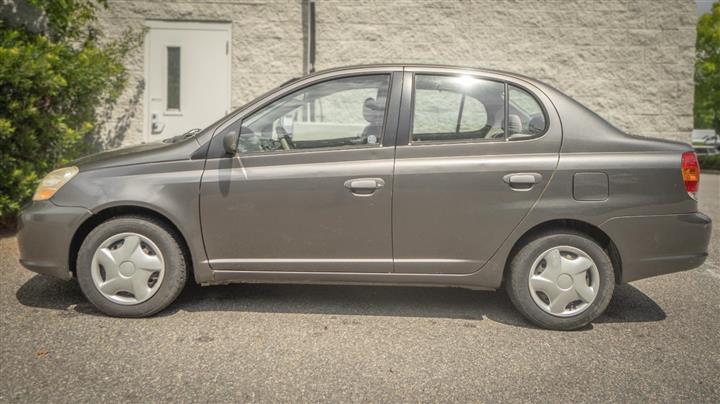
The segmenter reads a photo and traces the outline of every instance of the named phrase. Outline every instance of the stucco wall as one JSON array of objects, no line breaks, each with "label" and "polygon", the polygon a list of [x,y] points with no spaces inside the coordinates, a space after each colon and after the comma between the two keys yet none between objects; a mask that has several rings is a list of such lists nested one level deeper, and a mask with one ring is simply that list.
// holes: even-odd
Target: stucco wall
[{"label": "stucco wall", "polygon": [[[693,65],[695,34],[695,3],[690,0],[477,0],[470,1],[411,0],[317,0],[317,69],[350,64],[385,62],[422,62],[487,67],[522,73],[546,81],[572,96],[623,129],[635,134],[687,140],[692,127]],[[237,106],[275,85],[302,73],[303,54],[301,0],[185,1],[112,1],[99,22],[111,37],[128,28],[140,29],[145,19],[178,19],[232,21],[233,48],[232,105]],[[128,93],[109,117],[105,137],[118,136],[108,146],[142,141],[142,94],[143,54],[139,52],[127,62],[133,74]]]}]

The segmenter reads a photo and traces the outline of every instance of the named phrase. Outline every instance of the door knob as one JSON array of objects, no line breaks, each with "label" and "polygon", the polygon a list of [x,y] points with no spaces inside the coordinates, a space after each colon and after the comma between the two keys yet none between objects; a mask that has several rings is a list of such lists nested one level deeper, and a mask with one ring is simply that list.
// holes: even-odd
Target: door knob
[{"label": "door knob", "polygon": [[510,185],[514,190],[529,190],[536,184],[542,181],[542,175],[538,173],[514,173],[503,176],[503,181]]},{"label": "door knob", "polygon": [[368,195],[374,193],[378,189],[383,188],[385,184],[384,180],[380,178],[360,178],[356,179],[352,179],[345,181],[344,186],[355,194]]},{"label": "door knob", "polygon": [[164,129],[165,125],[164,123],[159,121],[158,114],[156,113],[152,113],[151,118],[151,133],[153,134],[157,134],[161,133]]}]

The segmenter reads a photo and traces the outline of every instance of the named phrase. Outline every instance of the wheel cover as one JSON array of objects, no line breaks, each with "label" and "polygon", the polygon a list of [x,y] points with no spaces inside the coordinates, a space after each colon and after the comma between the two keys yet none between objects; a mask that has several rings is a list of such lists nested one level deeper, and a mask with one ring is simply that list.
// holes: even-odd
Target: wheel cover
[{"label": "wheel cover", "polygon": [[534,302],[545,312],[558,317],[569,317],[577,315],[587,310],[597,297],[600,285],[599,272],[595,263],[589,255],[576,247],[566,246],[558,246],[550,249],[541,254],[535,261],[529,271],[529,289]]},{"label": "wheel cover", "polygon": [[95,287],[104,297],[115,303],[123,305],[133,305],[141,303],[151,298],[161,286],[165,271],[165,263],[161,251],[153,241],[146,237],[136,233],[127,232],[114,235],[102,242],[93,255],[91,266],[91,275]]}]

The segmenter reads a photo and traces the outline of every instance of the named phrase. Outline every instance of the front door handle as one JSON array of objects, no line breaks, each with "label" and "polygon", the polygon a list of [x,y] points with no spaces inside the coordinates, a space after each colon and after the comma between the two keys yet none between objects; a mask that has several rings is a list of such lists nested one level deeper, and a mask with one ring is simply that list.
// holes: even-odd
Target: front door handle
[{"label": "front door handle", "polygon": [[531,189],[534,185],[542,181],[542,175],[538,173],[514,173],[503,176],[503,181],[508,184],[515,190],[527,190]]},{"label": "front door handle", "polygon": [[359,178],[357,179],[352,179],[345,181],[344,186],[355,194],[364,195],[368,195],[374,193],[378,189],[385,187],[385,181],[380,178]]}]

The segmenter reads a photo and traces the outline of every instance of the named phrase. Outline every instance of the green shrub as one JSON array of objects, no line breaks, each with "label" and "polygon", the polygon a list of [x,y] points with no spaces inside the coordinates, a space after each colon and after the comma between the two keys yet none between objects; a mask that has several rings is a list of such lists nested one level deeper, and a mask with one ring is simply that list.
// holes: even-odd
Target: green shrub
[{"label": "green shrub", "polygon": [[120,41],[102,43],[93,25],[97,5],[105,6],[104,1],[78,0],[32,0],[31,4],[41,10],[47,18],[47,32],[33,32],[23,27],[10,27],[7,21],[0,21],[0,226],[10,223],[21,206],[30,199],[37,183],[44,175],[58,165],[65,163],[89,151],[89,139],[97,122],[96,112],[99,107],[114,102],[123,90],[126,80],[126,71],[121,61],[130,49],[138,45],[139,36],[132,38],[128,32]]},{"label": "green shrub", "polygon": [[713,128],[720,133],[720,2],[716,2],[709,13],[702,15],[698,20],[697,26],[695,72],[694,124],[696,128]]},{"label": "green shrub", "polygon": [[720,170],[720,154],[715,155],[699,155],[698,158],[701,170],[707,169],[705,170]]}]

